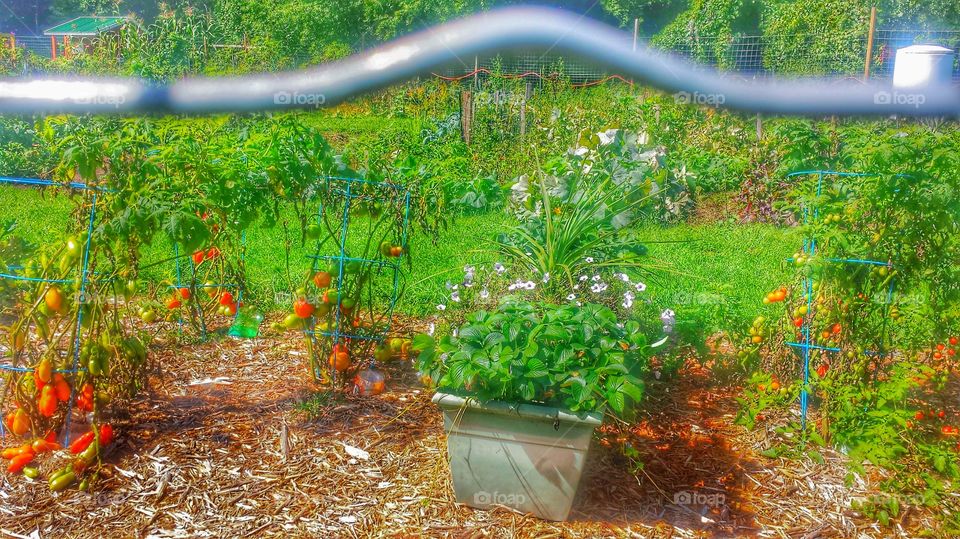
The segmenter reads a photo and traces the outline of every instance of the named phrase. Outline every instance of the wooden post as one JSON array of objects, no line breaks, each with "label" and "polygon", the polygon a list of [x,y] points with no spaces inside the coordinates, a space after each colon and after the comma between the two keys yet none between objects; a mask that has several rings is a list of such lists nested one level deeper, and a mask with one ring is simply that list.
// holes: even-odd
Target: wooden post
[{"label": "wooden post", "polygon": [[472,99],[472,93],[469,91],[461,91],[461,125],[463,141],[468,145],[470,145],[473,114]]},{"label": "wooden post", "polygon": [[759,113],[756,116],[756,136],[759,142],[762,138],[763,130],[763,126],[762,119]]},{"label": "wooden post", "polygon": [[15,51],[16,47],[16,39],[14,34],[10,34],[10,45],[11,51]]},{"label": "wooden post", "polygon": [[521,138],[525,137],[527,123],[526,116],[527,102],[530,98],[532,94],[532,83],[528,80],[526,83],[526,87],[523,102],[522,100],[520,115],[520,132]]},{"label": "wooden post", "polygon": [[50,37],[51,43],[51,58],[52,60],[56,60],[57,56],[57,43],[55,35]]},{"label": "wooden post", "polygon": [[70,51],[69,42],[70,44],[69,36],[64,35],[66,36],[63,36],[63,45],[64,49],[63,54],[65,58],[70,58]]},{"label": "wooden post", "polygon": [[864,81],[868,80],[870,77],[871,66],[873,57],[873,52],[875,28],[877,11],[876,6],[870,8],[871,9],[867,42],[866,54],[864,70]]}]

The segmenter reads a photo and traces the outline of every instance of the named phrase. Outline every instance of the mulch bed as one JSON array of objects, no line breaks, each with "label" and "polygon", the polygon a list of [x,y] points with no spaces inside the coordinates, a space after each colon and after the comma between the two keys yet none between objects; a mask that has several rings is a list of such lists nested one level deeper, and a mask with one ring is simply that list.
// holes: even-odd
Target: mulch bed
[{"label": "mulch bed", "polygon": [[[229,339],[189,346],[170,341],[159,345],[156,354],[163,369],[154,375],[150,387],[123,414],[113,419],[120,438],[109,451],[97,492],[49,493],[45,482],[0,476],[0,536],[21,537],[454,537],[881,537],[914,535],[908,531],[877,528],[848,511],[850,497],[868,495],[871,481],[862,477],[850,488],[843,484],[847,472],[842,455],[826,452],[826,464],[765,459],[757,454],[771,444],[769,430],[746,431],[734,424],[736,388],[714,387],[707,372],[690,366],[675,379],[653,383],[640,421],[595,441],[570,521],[563,523],[546,522],[507,510],[479,511],[454,503],[441,417],[408,361],[386,365],[388,392],[375,398],[336,394],[308,415],[300,404],[316,397],[306,372],[306,357],[296,336],[242,341]],[[626,442],[636,449],[643,467],[634,473],[618,447]],[[914,529],[932,526],[921,514],[907,520]]]}]

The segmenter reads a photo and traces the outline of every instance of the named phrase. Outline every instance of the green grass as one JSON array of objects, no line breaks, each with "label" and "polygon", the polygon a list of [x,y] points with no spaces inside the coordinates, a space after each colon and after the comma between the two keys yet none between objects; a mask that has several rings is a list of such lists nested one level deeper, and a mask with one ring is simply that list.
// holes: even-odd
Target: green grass
[{"label": "green grass", "polygon": [[[673,309],[680,319],[692,320],[711,330],[736,327],[762,311],[761,298],[788,277],[782,263],[801,243],[794,230],[767,225],[739,225],[720,223],[706,225],[642,226],[640,236],[651,242],[678,242],[649,244],[649,262],[658,269],[647,281],[648,289],[639,299],[649,300],[648,309]],[[498,259],[490,243],[497,234],[512,223],[510,216],[498,211],[487,214],[457,217],[434,243],[430,237],[414,233],[410,243],[414,266],[406,272],[404,293],[398,304],[398,311],[417,316],[429,315],[447,295],[444,284],[448,281],[459,282],[465,264],[490,264]],[[0,191],[0,207],[4,208],[3,218],[18,220],[20,234],[35,242],[61,237],[69,222],[73,205],[68,197],[44,195],[40,190],[3,187]],[[256,226],[248,230],[246,263],[251,299],[266,308],[287,308],[273,303],[274,292],[289,290],[284,245],[286,239],[283,227],[267,228]],[[290,219],[293,234],[289,266],[291,279],[295,282],[306,275],[310,266],[311,245],[300,246],[296,223]],[[173,256],[170,242],[161,240],[145,249],[142,261],[147,264]],[[154,282],[175,277],[173,262],[149,268],[142,277]],[[357,239],[362,239],[362,222],[360,227],[351,229]]]},{"label": "green grass", "polygon": [[719,223],[704,225],[680,225],[669,227],[648,226],[641,229],[641,236],[652,241],[677,241],[681,243],[651,243],[648,250],[651,263],[664,266],[648,283],[646,296],[658,310],[669,308],[675,311],[679,320],[692,320],[702,324],[709,331],[734,328],[753,319],[762,309],[762,298],[792,274],[784,269],[783,262],[795,252],[801,241],[795,230],[760,224],[741,225]]}]

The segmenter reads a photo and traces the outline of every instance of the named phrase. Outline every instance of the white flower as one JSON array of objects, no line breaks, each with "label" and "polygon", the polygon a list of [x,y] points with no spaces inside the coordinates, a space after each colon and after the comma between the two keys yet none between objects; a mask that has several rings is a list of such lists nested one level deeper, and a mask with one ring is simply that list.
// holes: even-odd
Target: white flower
[{"label": "white flower", "polygon": [[499,262],[498,262],[494,264],[493,268],[496,273],[502,275],[506,270],[506,268]]},{"label": "white flower", "polygon": [[647,289],[647,285],[641,282],[637,282],[635,285],[635,288],[637,292],[643,292]]},{"label": "white flower", "polygon": [[592,263],[594,262],[594,258],[592,257],[586,257],[585,260],[586,263]]},{"label": "white flower", "polygon": [[433,336],[436,328],[435,323],[431,322],[429,325],[428,331],[428,335]]},{"label": "white flower", "polygon": [[573,301],[576,299],[576,295],[572,293],[565,298],[569,301]]},{"label": "white flower", "polygon": [[527,290],[534,290],[536,286],[536,283],[532,281],[528,281],[522,284],[522,286]]},{"label": "white flower", "polygon": [[459,332],[459,328],[454,328],[452,331],[452,336],[454,337],[458,337]]},{"label": "white flower", "polygon": [[626,283],[630,283],[630,277],[625,273],[621,273],[620,272],[619,277],[622,281]]},{"label": "white flower", "polygon": [[489,291],[486,287],[481,290],[481,291],[479,295],[481,299],[487,299],[490,295]]},{"label": "white flower", "polygon": [[592,278],[592,281],[596,282],[600,281],[601,277],[599,274],[595,274]]},{"label": "white flower", "polygon": [[439,311],[445,311],[446,307],[444,304],[439,304],[435,307]]},{"label": "white flower", "polygon": [[451,290],[455,287],[454,286],[449,280],[445,282],[445,287],[447,290]]},{"label": "white flower", "polygon": [[465,265],[464,267],[464,271],[466,275],[472,277],[475,273],[475,266],[471,265]]},{"label": "white flower", "polygon": [[579,278],[579,281],[582,282],[587,280],[589,278],[585,275],[581,275]]},{"label": "white flower", "polygon": [[451,295],[450,300],[458,304],[460,301],[460,297],[459,292],[455,290]]},{"label": "white flower", "polygon": [[676,319],[674,311],[667,309],[661,313],[661,320],[663,324],[663,329],[664,333],[672,333],[674,329]]},{"label": "white flower", "polygon": [[549,272],[545,272],[542,278],[542,279],[544,283],[548,283],[550,279],[550,274]]}]

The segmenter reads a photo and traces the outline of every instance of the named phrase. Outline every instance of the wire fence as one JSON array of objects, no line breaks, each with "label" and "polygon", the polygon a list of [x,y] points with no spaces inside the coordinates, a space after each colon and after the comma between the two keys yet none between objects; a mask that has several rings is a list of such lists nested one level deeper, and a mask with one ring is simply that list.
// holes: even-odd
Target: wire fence
[{"label": "wire fence", "polygon": [[[862,77],[866,58],[867,36],[851,41],[848,35],[832,35],[825,32],[787,35],[737,35],[731,38],[691,36],[680,42],[665,45],[648,36],[637,38],[638,43],[674,53],[704,67],[714,68],[746,78],[762,78],[780,75],[821,75]],[[476,77],[478,81],[500,76],[545,80],[561,78],[580,86],[588,86],[601,81],[623,78],[592,62],[565,55],[554,49],[542,51],[522,51],[495,56],[462,58],[434,74],[451,81]],[[956,51],[960,50],[960,30],[937,31],[915,30],[879,30],[875,32],[871,77],[882,79],[892,77],[896,49],[915,44],[937,44]],[[52,56],[52,42],[47,36],[17,36],[15,45],[47,59]],[[239,57],[259,47],[254,44],[209,44],[211,54],[233,54]],[[302,67],[316,62],[315,58],[299,56],[287,59],[283,68]],[[960,69],[955,58],[953,74],[954,81],[960,81]],[[58,43],[58,56],[63,54],[62,43]]]},{"label": "wire fence", "polygon": [[[783,75],[821,75],[862,77],[866,60],[867,36],[845,47],[835,45],[845,39],[823,34],[796,34],[788,36],[739,35],[727,40],[713,37],[696,39],[670,46],[656,45],[650,37],[637,38],[639,43],[671,52],[700,65],[736,74],[745,78],[762,78]],[[553,52],[524,51],[510,55],[464,59],[435,73],[442,78],[459,79],[465,76],[483,79],[493,76],[526,77],[545,79],[560,75],[575,84],[588,85],[595,81],[619,77],[597,65]],[[870,77],[883,79],[892,77],[896,49],[915,44],[934,44],[960,51],[960,31],[942,31],[880,30],[875,33]],[[960,69],[955,58],[953,74],[954,81],[960,81]]]}]

